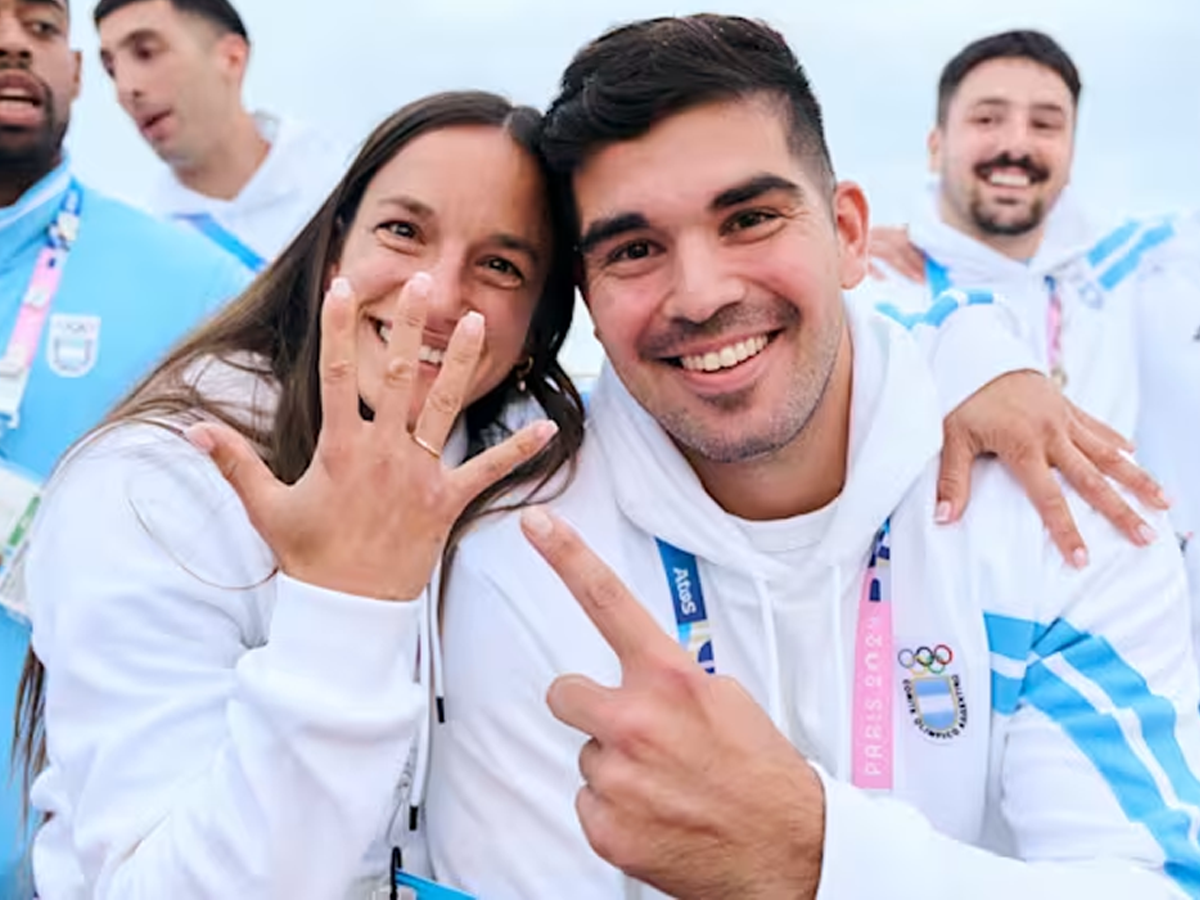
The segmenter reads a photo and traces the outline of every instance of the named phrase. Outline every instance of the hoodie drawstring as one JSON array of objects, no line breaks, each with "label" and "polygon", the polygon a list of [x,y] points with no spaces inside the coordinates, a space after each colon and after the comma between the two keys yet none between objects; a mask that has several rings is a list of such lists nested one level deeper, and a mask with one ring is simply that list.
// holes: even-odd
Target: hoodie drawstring
[{"label": "hoodie drawstring", "polygon": [[[436,586],[426,586],[423,602],[426,619],[421,638],[419,683],[433,694],[441,686],[436,682],[439,651],[440,642],[435,625],[437,619],[436,604]],[[423,802],[431,753],[432,731],[432,710],[426,717],[417,735],[416,761],[413,779],[410,790],[408,831],[416,831],[419,823],[419,811]],[[438,703],[439,712],[442,706]]]},{"label": "hoodie drawstring", "polygon": [[765,578],[755,575],[754,582],[765,636],[768,666],[768,710],[774,726],[791,741],[790,729],[784,715],[781,683],[782,677],[779,655],[777,629],[771,595]]}]

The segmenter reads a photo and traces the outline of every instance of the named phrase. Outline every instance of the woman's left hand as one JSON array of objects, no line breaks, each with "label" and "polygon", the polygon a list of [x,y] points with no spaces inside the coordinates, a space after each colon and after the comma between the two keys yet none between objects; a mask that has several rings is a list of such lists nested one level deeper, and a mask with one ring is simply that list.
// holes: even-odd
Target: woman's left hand
[{"label": "woman's left hand", "polygon": [[541,451],[557,430],[551,421],[536,422],[455,469],[444,467],[439,455],[469,392],[484,338],[484,321],[476,312],[461,318],[449,342],[444,361],[411,431],[408,422],[419,375],[419,359],[430,281],[420,273],[407,281],[395,305],[386,365],[370,422],[360,414],[359,337],[362,305],[345,279],[336,280],[323,304],[320,363],[322,426],[310,466],[294,485],[280,482],[242,435],[225,426],[207,422],[188,429],[188,438],[214,460],[245,506],[252,524],[274,553],[283,572],[300,581],[344,593],[386,600],[412,600],[425,590],[452,525],[475,496]]}]

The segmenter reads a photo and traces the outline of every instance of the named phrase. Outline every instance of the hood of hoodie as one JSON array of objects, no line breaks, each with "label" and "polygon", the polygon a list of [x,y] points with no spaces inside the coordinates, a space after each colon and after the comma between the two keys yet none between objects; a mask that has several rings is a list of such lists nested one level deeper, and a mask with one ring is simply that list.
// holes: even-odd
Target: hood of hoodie
[{"label": "hood of hoodie", "polygon": [[315,129],[296,120],[257,110],[253,116],[259,135],[271,145],[266,156],[237,196],[229,201],[202,195],[180,183],[169,168],[162,172],[153,187],[149,197],[149,208],[172,215],[209,213],[236,205],[241,215],[270,208],[293,193],[302,179],[313,174],[314,160],[323,161],[341,156],[332,145]]},{"label": "hood of hoodie", "polygon": [[1043,239],[1034,257],[1026,262],[1013,260],[948,224],[942,219],[939,208],[939,185],[935,180],[919,202],[910,227],[910,238],[916,246],[950,270],[954,280],[965,284],[994,283],[997,279],[1043,277],[1088,252],[1106,233],[1091,221],[1069,187],[1062,193],[1048,215]]},{"label": "hood of hoodie", "polygon": [[[923,357],[907,332],[885,316],[847,304],[846,315],[851,336],[853,379],[847,477],[831,521],[816,551],[831,567],[858,565],[873,536],[941,448],[942,426],[936,390]],[[755,550],[743,530],[708,494],[688,462],[659,424],[633,399],[609,365],[605,366],[591,402],[593,415],[589,431],[614,475],[611,479],[622,514],[642,530],[721,567],[767,579],[784,574],[781,563]]]}]

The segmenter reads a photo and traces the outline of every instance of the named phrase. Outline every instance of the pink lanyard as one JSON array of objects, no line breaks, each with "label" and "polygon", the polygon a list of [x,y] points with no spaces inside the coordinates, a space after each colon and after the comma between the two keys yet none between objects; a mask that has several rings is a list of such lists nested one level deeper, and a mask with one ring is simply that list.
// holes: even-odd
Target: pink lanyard
[{"label": "pink lanyard", "polygon": [[890,518],[876,535],[869,564],[864,574],[856,633],[853,696],[851,757],[852,782],[856,787],[889,792],[893,785],[892,657],[893,649],[890,531]]},{"label": "pink lanyard", "polygon": [[4,355],[0,360],[0,424],[6,429],[17,428],[20,406],[52,302],[59,289],[66,262],[78,231],[82,192],[73,180],[67,190],[58,213],[47,231],[45,245],[39,254]]},{"label": "pink lanyard", "polygon": [[1047,314],[1047,349],[1051,378],[1060,389],[1064,388],[1067,380],[1063,362],[1062,343],[1063,305],[1056,280],[1051,276],[1047,276],[1046,281],[1050,293]]},{"label": "pink lanyard", "polygon": [[[855,786],[878,790],[891,790],[893,780],[892,675],[893,648],[890,563],[890,518],[874,537],[870,559],[863,577],[856,637],[852,724],[852,781]],[[695,556],[658,538],[657,544],[673,600],[679,644],[710,674],[716,674],[716,665],[712,637]]]}]

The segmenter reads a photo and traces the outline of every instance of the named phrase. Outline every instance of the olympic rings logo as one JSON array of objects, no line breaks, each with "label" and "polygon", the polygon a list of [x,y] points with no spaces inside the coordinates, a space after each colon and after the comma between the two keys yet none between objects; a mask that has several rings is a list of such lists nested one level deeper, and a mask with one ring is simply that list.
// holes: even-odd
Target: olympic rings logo
[{"label": "olympic rings logo", "polygon": [[914,673],[919,669],[930,675],[941,675],[954,659],[954,654],[951,648],[943,643],[932,648],[925,646],[920,646],[915,650],[903,649],[898,653],[897,660],[902,667]]}]

